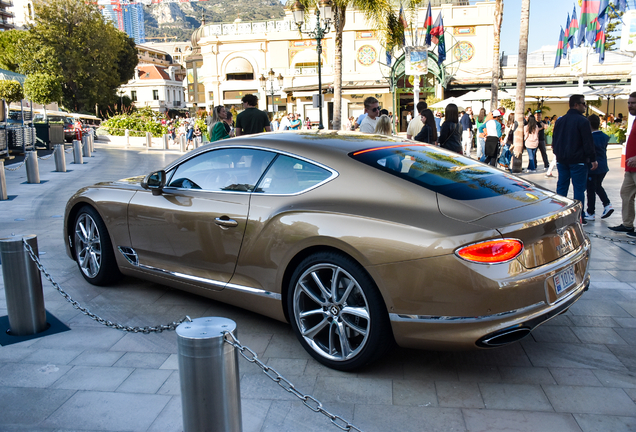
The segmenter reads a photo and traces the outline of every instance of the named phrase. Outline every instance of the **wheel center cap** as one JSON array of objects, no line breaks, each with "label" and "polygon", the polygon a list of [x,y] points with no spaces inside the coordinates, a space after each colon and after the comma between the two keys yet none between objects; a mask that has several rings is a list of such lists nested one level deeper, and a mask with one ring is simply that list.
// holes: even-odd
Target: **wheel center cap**
[{"label": "wheel center cap", "polygon": [[332,305],[329,309],[330,314],[334,316],[337,316],[340,310],[337,305]]}]

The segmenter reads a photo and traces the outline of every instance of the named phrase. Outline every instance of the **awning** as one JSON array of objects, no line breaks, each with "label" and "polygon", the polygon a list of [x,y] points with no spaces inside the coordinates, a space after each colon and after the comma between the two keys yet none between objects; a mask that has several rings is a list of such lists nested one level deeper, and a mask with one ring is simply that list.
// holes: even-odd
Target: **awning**
[{"label": "awning", "polygon": [[[377,93],[387,93],[389,89],[389,84],[383,80],[368,80],[364,81],[343,81],[342,86],[342,93],[345,94]],[[318,91],[318,84],[317,82],[313,84],[293,87],[284,88],[283,91],[287,93]],[[333,81],[322,82],[322,86],[323,90],[333,86]],[[379,91],[383,89],[386,91]],[[372,91],[366,91],[368,90],[374,90]],[[294,96],[298,96],[295,93]]]},{"label": "awning", "polygon": [[246,59],[239,57],[233,59],[227,64],[226,69],[226,74],[240,74],[253,73],[253,69],[251,64]]},{"label": "awning", "polygon": [[318,64],[318,57],[316,49],[307,49],[300,51],[294,55],[293,59],[293,65],[302,64]]},{"label": "awning", "polygon": [[22,85],[24,85],[24,82],[26,78],[26,76],[6,70],[2,69],[0,69],[0,80],[13,80],[17,81]]}]

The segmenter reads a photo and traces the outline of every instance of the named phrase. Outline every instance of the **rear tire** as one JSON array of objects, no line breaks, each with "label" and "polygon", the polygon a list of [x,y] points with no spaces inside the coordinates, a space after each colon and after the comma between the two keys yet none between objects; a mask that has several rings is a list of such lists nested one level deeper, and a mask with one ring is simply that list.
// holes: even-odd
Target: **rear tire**
[{"label": "rear tire", "polygon": [[121,274],[117,265],[109,235],[103,220],[95,209],[86,205],[78,211],[74,224],[74,256],[83,277],[90,283],[96,285],[107,285],[114,282],[120,278]]},{"label": "rear tire", "polygon": [[287,295],[287,305],[292,327],[302,345],[309,354],[321,363],[331,368],[346,371],[357,369],[373,362],[383,355],[393,344],[393,338],[385,304],[373,280],[361,266],[348,256],[333,252],[320,252],[305,258],[293,273]]}]

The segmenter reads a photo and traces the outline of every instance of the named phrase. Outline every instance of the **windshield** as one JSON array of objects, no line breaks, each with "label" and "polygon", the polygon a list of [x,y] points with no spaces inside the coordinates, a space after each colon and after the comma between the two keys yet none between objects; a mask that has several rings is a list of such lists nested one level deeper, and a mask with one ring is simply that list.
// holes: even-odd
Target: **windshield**
[{"label": "windshield", "polygon": [[483,164],[459,154],[451,153],[427,144],[408,144],[404,144],[357,151],[350,154],[352,158],[373,167],[417,184],[442,195],[458,200],[473,200],[516,193],[533,189],[533,185],[488,165]]}]

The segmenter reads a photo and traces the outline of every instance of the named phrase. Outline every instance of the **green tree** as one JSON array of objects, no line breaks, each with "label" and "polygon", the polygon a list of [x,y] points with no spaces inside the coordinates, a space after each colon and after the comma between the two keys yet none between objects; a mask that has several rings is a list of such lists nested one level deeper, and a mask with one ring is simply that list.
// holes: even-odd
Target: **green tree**
[{"label": "green tree", "polygon": [[18,81],[12,80],[0,80],[0,99],[4,99],[8,104],[22,100],[24,96],[23,90],[21,85]]},{"label": "green tree", "polygon": [[60,102],[62,95],[62,87],[57,77],[38,72],[28,75],[24,84],[24,91],[27,98],[36,103],[43,105],[45,119],[46,117],[46,105],[47,105],[53,102]]},{"label": "green tree", "polygon": [[[381,38],[386,46],[394,46],[400,43],[405,30],[399,21],[391,0],[333,0],[333,18],[332,27],[336,33],[335,40],[335,55],[333,93],[333,122],[332,129],[337,130],[341,129],[342,91],[342,61],[343,39],[343,30],[346,23],[346,11],[348,7],[353,8],[363,13],[369,23],[374,23],[376,28],[380,33]],[[294,7],[300,4],[305,8],[306,19],[315,19],[313,12],[319,3],[315,0],[297,0]],[[409,0],[409,4],[417,5],[421,0]]]},{"label": "green tree", "polygon": [[10,30],[8,31],[0,32],[0,68],[14,72],[17,72],[20,64],[19,61],[19,53],[27,32],[22,30]]},{"label": "green tree", "polygon": [[102,16],[96,4],[79,0],[35,0],[34,5],[36,16],[34,24],[28,31],[22,42],[22,48],[19,54],[19,71],[28,75],[36,72],[40,72],[59,77],[62,88],[62,105],[74,111],[91,111],[95,104],[106,106],[116,100],[115,89],[133,77],[137,59],[134,43],[126,34],[118,30]]},{"label": "green tree", "polygon": [[[0,112],[4,113],[8,113],[8,109],[5,111],[4,107],[4,103],[6,100],[7,109],[11,102],[15,102],[19,101],[23,99],[23,91],[22,87],[20,83],[14,80],[0,80],[0,99],[2,100],[2,104],[0,107]],[[0,120],[3,120],[4,114],[0,114]]]},{"label": "green tree", "polygon": [[625,12],[619,12],[618,14],[614,11],[617,10],[617,1],[614,0],[609,3],[615,8],[613,9],[609,9],[608,17],[609,19],[606,26],[606,36],[605,49],[606,51],[615,50],[619,50],[618,42],[620,39],[619,27],[621,24],[621,19]]}]

